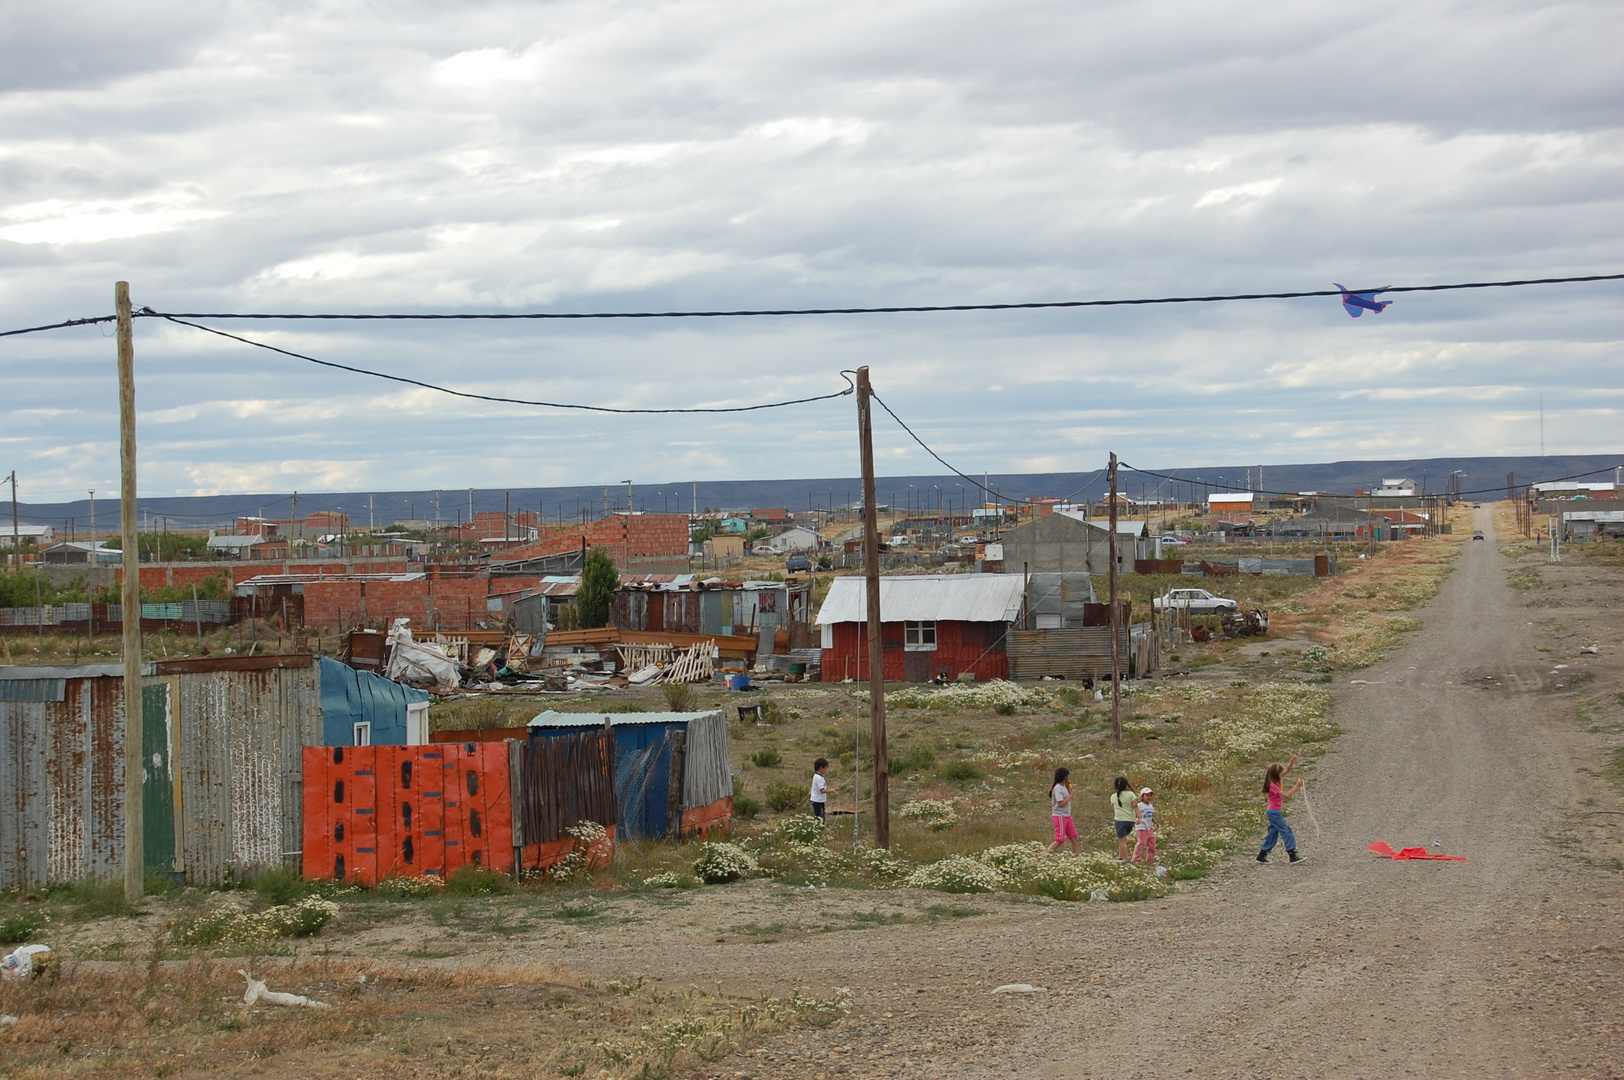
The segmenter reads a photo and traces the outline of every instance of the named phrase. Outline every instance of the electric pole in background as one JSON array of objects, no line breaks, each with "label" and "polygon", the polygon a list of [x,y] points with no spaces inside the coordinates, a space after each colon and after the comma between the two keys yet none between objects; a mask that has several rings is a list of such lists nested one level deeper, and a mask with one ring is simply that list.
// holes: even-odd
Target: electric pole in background
[{"label": "electric pole in background", "polygon": [[[863,543],[866,586],[867,642],[869,664],[871,737],[874,771],[873,793],[875,842],[877,848],[889,848],[888,766],[885,717],[879,553],[872,432],[871,391],[868,368],[864,365],[857,370],[857,397],[864,507]],[[854,817],[856,809],[854,792]]]},{"label": "electric pole in background", "polygon": [[13,470],[8,478],[11,488],[11,495],[13,526],[13,539],[12,558],[20,569],[21,565],[20,532],[18,513],[17,484],[15,470]]},{"label": "electric pole in background", "polygon": [[1109,459],[1108,474],[1109,496],[1108,539],[1111,658],[1112,727],[1114,740],[1119,744],[1122,737],[1120,707],[1121,654],[1120,649],[1121,616],[1118,604],[1118,508],[1117,504],[1118,482],[1118,463],[1116,454],[1112,452]]},{"label": "electric pole in background", "polygon": [[125,789],[124,798],[124,892],[130,903],[141,899],[144,889],[144,865],[142,657],[139,551],[137,545],[136,417],[133,369],[133,331],[128,282],[115,283],[117,367],[119,393],[121,477],[120,507],[123,571],[121,596],[122,606]]}]

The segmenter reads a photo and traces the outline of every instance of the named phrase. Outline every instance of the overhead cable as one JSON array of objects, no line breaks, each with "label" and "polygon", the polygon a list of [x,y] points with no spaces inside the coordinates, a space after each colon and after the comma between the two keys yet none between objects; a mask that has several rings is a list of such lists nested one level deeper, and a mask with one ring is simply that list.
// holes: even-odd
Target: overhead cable
[{"label": "overhead cable", "polygon": [[[137,312],[138,316],[209,319],[372,321],[581,320],[719,318],[1001,311],[1184,304],[1342,296],[1343,289],[1118,299],[936,305],[905,305],[859,307],[621,312],[431,313],[346,314],[342,313],[261,313]],[[1380,287],[1346,290],[1350,292],[1431,292],[1590,282],[1624,279],[1624,274],[1595,275],[1412,286]]]},{"label": "overhead cable", "polygon": [[1014,505],[1021,505],[1025,500],[1010,499],[999,494],[991,488],[962,472],[950,464],[925,442],[876,394],[871,391],[870,397],[881,406],[901,428],[933,458],[955,475],[966,481],[995,499]]},{"label": "overhead cable", "polygon": [[45,325],[4,331],[0,331],[0,337],[16,336],[64,328],[115,321],[116,315],[104,316],[65,320],[61,322]]},{"label": "overhead cable", "polygon": [[461,398],[506,404],[617,414],[705,414],[740,413],[779,408],[833,399],[853,394],[855,389],[848,378],[846,388],[836,392],[803,398],[745,406],[720,407],[652,408],[625,408],[575,403],[564,403],[489,395],[457,390],[407,377],[324,360],[167,315],[159,315],[168,321],[321,366],[418,387]]},{"label": "overhead cable", "polygon": [[[1179,476],[1133,467],[1119,460],[1119,468],[1139,474],[1180,483],[1208,484],[1202,477]],[[1613,472],[1618,466],[1610,466],[1558,478],[1547,481],[1536,481],[1540,484],[1558,483]],[[1493,487],[1452,493],[1458,497],[1501,492],[1505,490],[1504,484]],[[1304,493],[1294,491],[1275,491],[1259,489],[1251,489],[1254,494],[1295,497]],[[1313,494],[1347,498],[1355,497],[1332,492],[1316,492]],[[1439,497],[1448,496],[1448,492],[1435,493]]]}]

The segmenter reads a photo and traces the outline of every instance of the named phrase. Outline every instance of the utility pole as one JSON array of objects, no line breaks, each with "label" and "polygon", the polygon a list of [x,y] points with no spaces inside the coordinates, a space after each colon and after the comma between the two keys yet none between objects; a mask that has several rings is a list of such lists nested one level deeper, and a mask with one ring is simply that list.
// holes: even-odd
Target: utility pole
[{"label": "utility pole", "polygon": [[888,760],[887,755],[880,594],[879,552],[872,434],[871,391],[868,368],[864,365],[857,370],[857,400],[865,517],[863,539],[866,589],[867,641],[870,681],[871,747],[874,765],[873,801],[876,847],[889,848]]},{"label": "utility pole", "polygon": [[369,493],[368,502],[369,523],[368,528],[369,535],[373,532],[375,528],[373,500],[373,495]]},{"label": "utility pole", "polygon": [[1121,618],[1118,602],[1118,540],[1117,531],[1118,511],[1117,502],[1118,480],[1118,463],[1116,454],[1112,452],[1109,459],[1108,475],[1109,491],[1109,535],[1108,540],[1112,702],[1112,727],[1114,740],[1120,744],[1122,736],[1120,708],[1120,685],[1121,663],[1120,646]]},{"label": "utility pole", "polygon": [[290,546],[290,558],[293,557],[292,544],[298,538],[300,533],[297,509],[298,499],[298,493],[295,489],[292,495],[290,530],[289,540]]},{"label": "utility pole", "polygon": [[121,596],[122,606],[125,789],[124,794],[124,890],[127,901],[138,901],[144,892],[143,725],[141,664],[142,656],[139,553],[137,545],[136,418],[133,367],[133,329],[128,282],[115,283],[117,357],[120,415],[121,490],[120,496],[123,572]]},{"label": "utility pole", "polygon": [[505,491],[504,516],[504,547],[511,541],[511,490]]},{"label": "utility pole", "polygon": [[21,565],[20,532],[18,513],[17,488],[16,474],[14,469],[8,479],[12,489],[11,494],[13,525],[13,539],[12,558],[20,569]]},{"label": "utility pole", "polygon": [[92,564],[97,564],[97,560],[94,557],[94,549],[96,541],[95,508],[94,497],[95,493],[95,489],[88,489],[89,498],[90,520],[90,537],[92,545]]},{"label": "utility pole", "polygon": [[628,504],[627,511],[628,515],[634,514],[635,507],[634,506],[632,481],[629,479],[623,482],[627,485],[628,499]]}]

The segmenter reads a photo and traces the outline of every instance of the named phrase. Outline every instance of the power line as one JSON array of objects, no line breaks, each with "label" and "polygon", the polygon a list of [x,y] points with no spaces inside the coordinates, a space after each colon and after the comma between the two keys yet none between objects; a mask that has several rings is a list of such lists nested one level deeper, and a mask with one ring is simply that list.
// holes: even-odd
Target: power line
[{"label": "power line", "polygon": [[9,337],[76,326],[89,325],[114,321],[117,317],[109,315],[68,320],[51,324],[0,332],[0,337]]},{"label": "power line", "polygon": [[1012,505],[1020,505],[1024,500],[1013,500],[999,494],[995,491],[957,469],[944,459],[926,443],[876,394],[871,391],[870,395],[901,428],[933,458],[955,475],[996,499]]},{"label": "power line", "polygon": [[167,321],[322,366],[423,388],[461,398],[499,403],[615,414],[705,414],[740,413],[779,408],[833,399],[853,394],[854,388],[848,378],[848,387],[840,391],[810,397],[747,406],[725,407],[657,408],[622,408],[574,403],[564,403],[514,398],[461,391],[410,378],[320,359],[195,323],[170,315],[158,315]]},{"label": "power line", "polygon": [[[1200,477],[1178,476],[1133,467],[1125,462],[1119,462],[1119,467],[1138,474],[1150,476],[1181,483],[1203,483]],[[1613,472],[1615,465],[1603,468],[1541,482],[1542,483],[1555,483]],[[1458,497],[1499,492],[1506,490],[1501,486],[1454,493]],[[1277,491],[1258,489],[1252,489],[1254,494],[1294,497],[1302,493],[1292,491]],[[1316,494],[1344,498],[1351,498],[1355,497],[1332,492],[1316,492]],[[1448,493],[1438,493],[1440,497]]]},{"label": "power line", "polygon": [[[508,313],[474,312],[428,313],[313,313],[159,312],[148,307],[134,313],[136,318],[153,317],[176,319],[345,321],[502,321],[655,319],[769,317],[1038,310],[1209,303],[1254,300],[1309,298],[1342,296],[1342,289],[1300,290],[1299,291],[1061,301],[1040,301],[1005,303],[855,307],[617,312],[530,312]],[[1624,273],[1424,285],[1357,288],[1348,292],[1419,293],[1624,280]],[[115,316],[101,316],[0,332],[0,338],[76,326],[112,321]]]},{"label": "power line", "polygon": [[[136,314],[162,317],[210,319],[372,321],[577,320],[711,318],[806,316],[1032,310],[1181,304],[1342,296],[1341,289],[1119,299],[970,304],[784,309],[686,310],[642,312],[420,313],[357,314],[253,313],[168,313],[145,310]],[[1352,289],[1348,292],[1434,292],[1589,282],[1624,279],[1624,274],[1594,275],[1396,287]]]}]

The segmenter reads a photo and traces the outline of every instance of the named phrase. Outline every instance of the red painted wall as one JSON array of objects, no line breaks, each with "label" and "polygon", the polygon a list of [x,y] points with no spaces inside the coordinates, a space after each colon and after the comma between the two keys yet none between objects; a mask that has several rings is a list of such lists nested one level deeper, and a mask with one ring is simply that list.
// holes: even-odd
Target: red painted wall
[{"label": "red painted wall", "polygon": [[[964,672],[973,672],[977,681],[1008,678],[1008,660],[1002,644],[1004,624],[943,621],[937,623],[937,648],[921,666],[928,666],[928,673],[916,671],[916,681],[924,682],[941,673],[951,679]],[[866,623],[840,623],[833,626],[833,647],[823,649],[822,680],[836,682],[849,678],[865,682],[869,677]],[[907,682],[907,653],[904,647],[904,627],[902,623],[886,623],[882,625],[883,674],[886,681]]]}]

